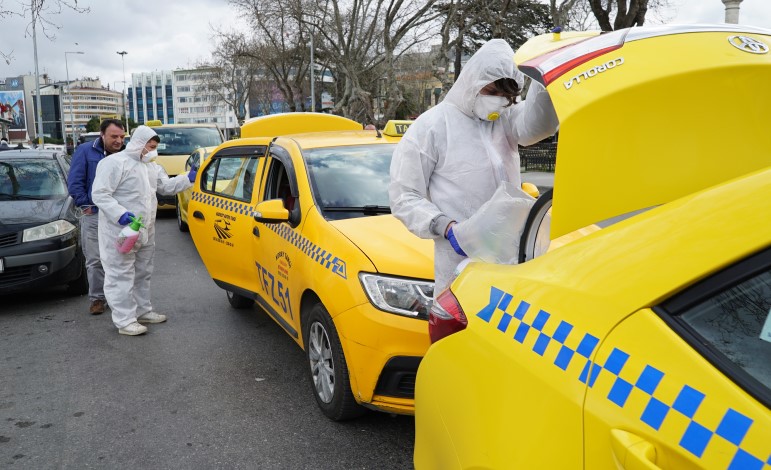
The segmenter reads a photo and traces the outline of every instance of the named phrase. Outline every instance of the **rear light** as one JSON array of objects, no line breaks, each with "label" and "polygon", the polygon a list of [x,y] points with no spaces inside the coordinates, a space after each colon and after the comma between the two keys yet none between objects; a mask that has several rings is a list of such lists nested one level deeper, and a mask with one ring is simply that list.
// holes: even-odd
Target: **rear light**
[{"label": "rear light", "polygon": [[456,298],[448,288],[438,296],[433,303],[429,315],[429,334],[431,342],[434,343],[447,336],[465,329],[467,325],[467,319],[461,307]]},{"label": "rear light", "polygon": [[546,86],[564,74],[582,64],[607,53],[622,48],[629,29],[625,29],[603,34],[562,48],[520,64],[519,68],[525,73]]}]

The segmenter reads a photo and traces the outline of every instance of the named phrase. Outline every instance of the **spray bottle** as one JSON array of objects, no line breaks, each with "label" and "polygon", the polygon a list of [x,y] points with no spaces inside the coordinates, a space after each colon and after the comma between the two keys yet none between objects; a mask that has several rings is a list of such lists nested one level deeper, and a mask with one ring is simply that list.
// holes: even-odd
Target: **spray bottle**
[{"label": "spray bottle", "polygon": [[116,246],[119,252],[123,254],[128,253],[133,247],[139,237],[139,231],[141,227],[145,227],[141,222],[142,217],[140,216],[136,218],[130,216],[129,218],[131,222],[121,230],[116,240]]}]

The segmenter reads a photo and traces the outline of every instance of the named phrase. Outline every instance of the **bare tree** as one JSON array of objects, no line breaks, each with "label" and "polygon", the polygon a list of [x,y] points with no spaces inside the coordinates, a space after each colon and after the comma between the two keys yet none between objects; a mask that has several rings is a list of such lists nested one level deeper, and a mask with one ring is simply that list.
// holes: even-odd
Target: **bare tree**
[{"label": "bare tree", "polygon": [[[30,30],[39,25],[42,32],[51,40],[55,40],[54,30],[58,30],[61,27],[51,19],[52,16],[60,14],[63,9],[67,8],[79,13],[87,13],[91,8],[78,6],[78,0],[27,0],[23,3],[20,1],[17,8],[8,7],[6,2],[0,2],[0,18],[13,17],[29,18],[25,35],[25,37],[30,34]],[[4,51],[0,50],[0,56],[8,65],[13,59],[13,51]]]},{"label": "bare tree", "polygon": [[215,98],[215,100],[228,106],[235,114],[239,123],[243,123],[246,117],[246,109],[249,98],[249,93],[257,79],[258,69],[258,63],[250,53],[250,46],[242,32],[216,32],[215,47],[210,62],[199,63],[199,67],[206,70],[206,73],[200,73],[196,94]]},{"label": "bare tree", "polygon": [[[669,5],[669,0],[588,0],[591,9],[600,27],[604,31],[610,31],[635,26],[641,26],[644,24],[646,15],[650,10],[656,10],[661,9]],[[615,18],[611,19],[612,14],[615,14]]]}]

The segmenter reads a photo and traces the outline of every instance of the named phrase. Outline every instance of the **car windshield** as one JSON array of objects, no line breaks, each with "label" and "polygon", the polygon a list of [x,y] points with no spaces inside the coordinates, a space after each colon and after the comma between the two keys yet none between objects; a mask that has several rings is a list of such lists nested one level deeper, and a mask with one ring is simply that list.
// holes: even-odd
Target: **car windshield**
[{"label": "car windshield", "polygon": [[224,141],[218,129],[211,127],[202,127],[198,128],[152,128],[160,137],[161,141],[157,149],[159,155],[177,155],[181,154],[190,155],[196,148],[217,146]]},{"label": "car windshield", "polygon": [[25,159],[23,160],[12,160],[0,161],[0,200],[17,199],[52,199],[67,196],[67,190],[61,169],[56,161],[44,159]]},{"label": "car windshield", "polygon": [[390,212],[389,207],[388,186],[390,179],[389,171],[395,144],[375,144],[375,145],[322,148],[305,150],[304,153],[317,201],[321,206],[321,211],[337,211],[350,212],[349,216],[324,214],[331,218],[340,218]]}]

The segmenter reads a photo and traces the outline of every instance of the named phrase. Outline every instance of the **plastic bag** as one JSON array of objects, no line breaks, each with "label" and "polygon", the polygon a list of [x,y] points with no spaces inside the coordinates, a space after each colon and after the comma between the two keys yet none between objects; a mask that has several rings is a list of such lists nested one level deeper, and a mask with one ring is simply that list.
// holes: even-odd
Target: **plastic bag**
[{"label": "plastic bag", "polygon": [[479,210],[467,220],[453,225],[453,232],[459,244],[465,253],[473,260],[478,260],[490,263],[503,264],[514,264],[518,262],[520,240],[530,211],[534,203],[535,199],[510,182],[502,182],[491,199],[481,206]]}]

